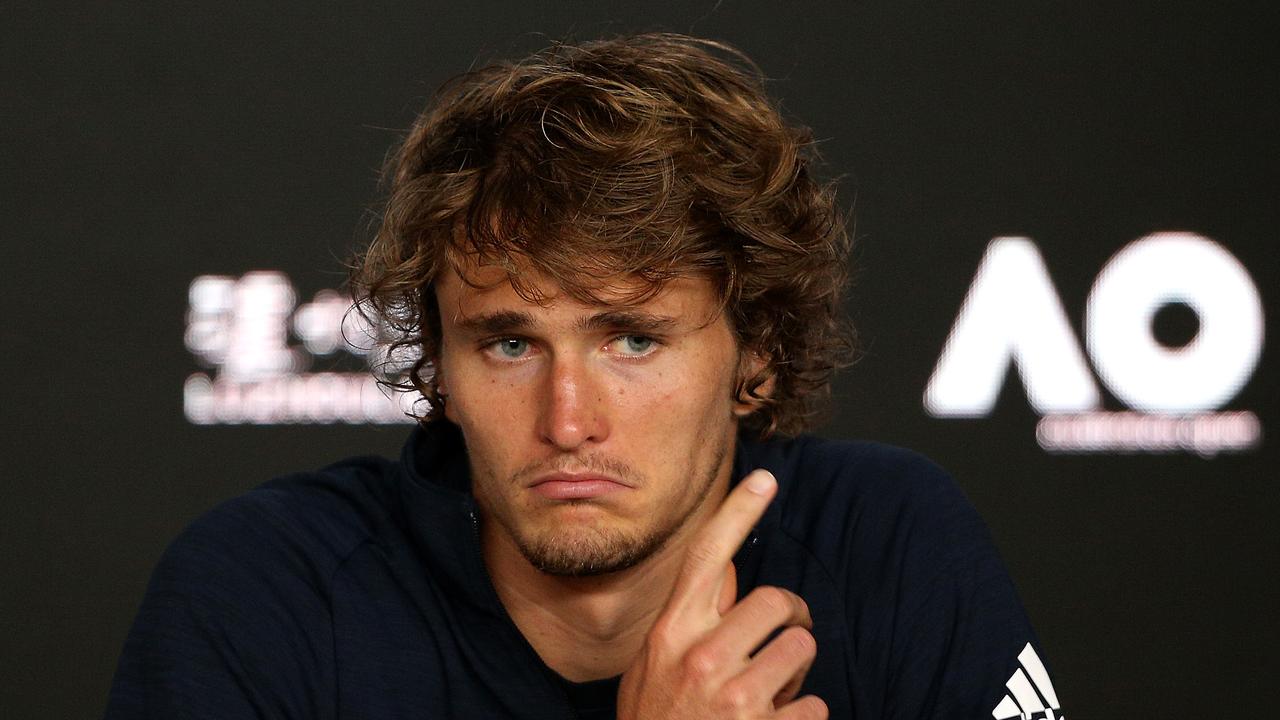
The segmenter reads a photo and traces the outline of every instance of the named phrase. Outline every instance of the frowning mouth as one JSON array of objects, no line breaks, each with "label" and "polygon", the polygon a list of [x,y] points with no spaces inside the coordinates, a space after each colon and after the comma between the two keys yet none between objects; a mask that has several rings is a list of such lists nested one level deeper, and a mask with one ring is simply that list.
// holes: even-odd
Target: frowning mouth
[{"label": "frowning mouth", "polygon": [[631,489],[629,485],[618,479],[594,473],[578,474],[558,472],[537,477],[527,487],[545,498],[556,500],[569,500],[590,499],[615,492]]}]

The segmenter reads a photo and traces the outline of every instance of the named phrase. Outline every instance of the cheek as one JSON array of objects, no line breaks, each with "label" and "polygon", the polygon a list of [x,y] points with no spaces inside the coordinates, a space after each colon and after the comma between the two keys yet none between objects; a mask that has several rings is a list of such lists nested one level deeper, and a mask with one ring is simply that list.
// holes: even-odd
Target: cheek
[{"label": "cheek", "polygon": [[446,355],[442,365],[449,392],[446,407],[461,420],[471,418],[477,420],[495,415],[501,416],[517,405],[526,405],[528,381],[524,370],[496,372],[487,366],[483,359],[476,357],[451,358]]},{"label": "cheek", "polygon": [[733,376],[729,362],[718,353],[708,353],[708,355],[691,362],[679,379],[677,393],[684,398],[683,403],[689,411],[702,411],[704,417],[708,416],[717,417],[730,412],[731,407]]},{"label": "cheek", "polygon": [[732,418],[731,386],[732,378],[721,371],[722,366],[711,362],[686,362],[677,367],[664,368],[640,382],[621,382],[613,391],[616,407],[623,412],[614,416],[636,422],[643,418],[648,432],[670,447],[679,447],[691,442],[699,442],[710,433],[718,432],[724,422]]},{"label": "cheek", "polygon": [[493,471],[500,472],[510,461],[503,455],[512,451],[512,441],[518,434],[517,429],[529,424],[530,393],[525,384],[486,373],[467,372],[467,368],[459,368],[450,377],[450,394],[445,404],[445,417],[461,428],[473,461],[492,467]]}]

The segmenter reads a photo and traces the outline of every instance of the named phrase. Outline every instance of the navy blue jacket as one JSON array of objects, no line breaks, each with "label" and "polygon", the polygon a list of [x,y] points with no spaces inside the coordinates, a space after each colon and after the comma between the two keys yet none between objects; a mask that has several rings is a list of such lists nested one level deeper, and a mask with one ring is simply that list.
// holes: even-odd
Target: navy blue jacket
[{"label": "navy blue jacket", "polygon": [[[415,430],[398,462],[367,456],[272,481],[215,509],[194,523],[171,545],[156,569],[119,663],[106,715],[111,720],[131,718],[236,720],[252,718],[515,718],[567,720],[577,717],[563,681],[541,661],[502,607],[483,564],[465,451],[457,428],[443,422]],[[915,454],[875,444],[828,441],[806,436],[791,440],[738,442],[733,481],[758,466],[771,470],[780,483],[778,495],[736,558],[740,597],[759,585],[777,585],[801,594],[811,608],[818,651],[803,690],[825,699],[833,718],[999,718],[1020,710],[1050,718],[1058,701],[1044,674],[1031,628],[981,520],[945,472]]]}]

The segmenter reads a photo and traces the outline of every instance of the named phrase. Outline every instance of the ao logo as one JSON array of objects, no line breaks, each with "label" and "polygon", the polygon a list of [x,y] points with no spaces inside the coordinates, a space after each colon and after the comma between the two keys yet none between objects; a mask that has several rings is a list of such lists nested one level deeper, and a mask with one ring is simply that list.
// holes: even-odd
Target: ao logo
[{"label": "ao logo", "polygon": [[[1248,381],[1258,361],[1263,341],[1263,311],[1258,291],[1243,265],[1226,249],[1208,238],[1185,231],[1150,234],[1127,245],[1105,264],[1089,294],[1085,314],[1086,345],[1089,358],[1105,386],[1126,406],[1145,413],[1186,414],[1213,411],[1231,400]],[[930,414],[942,417],[981,417],[991,412],[1010,362],[1016,364],[1032,408],[1043,415],[1099,411],[1102,399],[1038,250],[1029,238],[1003,237],[991,241],[923,397]],[[1183,302],[1199,316],[1199,331],[1189,343],[1176,349],[1159,344],[1152,332],[1152,319],[1161,306]]]}]

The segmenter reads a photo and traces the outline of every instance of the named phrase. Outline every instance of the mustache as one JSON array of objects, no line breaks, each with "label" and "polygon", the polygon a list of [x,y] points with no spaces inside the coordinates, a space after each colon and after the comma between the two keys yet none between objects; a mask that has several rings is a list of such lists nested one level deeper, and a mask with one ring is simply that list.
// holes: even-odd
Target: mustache
[{"label": "mustache", "polygon": [[641,484],[643,477],[625,462],[600,453],[558,455],[548,459],[537,460],[519,468],[511,477],[512,483],[523,484],[536,477],[553,472],[580,473],[595,473],[615,477],[633,486]]}]

